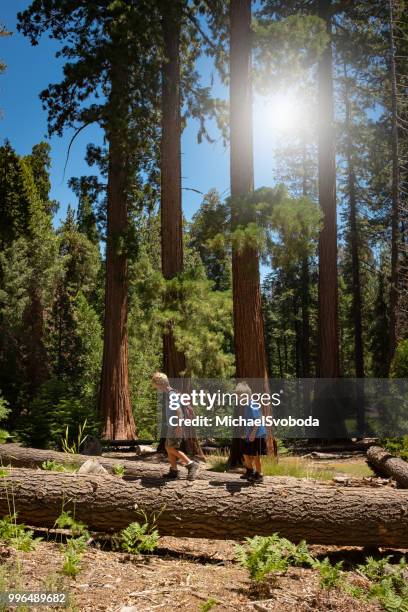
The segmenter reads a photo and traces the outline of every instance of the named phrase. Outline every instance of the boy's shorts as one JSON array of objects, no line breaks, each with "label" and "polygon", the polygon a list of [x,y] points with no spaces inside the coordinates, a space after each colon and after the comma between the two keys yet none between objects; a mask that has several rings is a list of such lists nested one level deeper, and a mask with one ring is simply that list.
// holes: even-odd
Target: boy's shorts
[{"label": "boy's shorts", "polygon": [[265,437],[256,438],[252,442],[248,440],[243,440],[243,454],[249,456],[256,456],[267,455],[267,447]]},{"label": "boy's shorts", "polygon": [[176,449],[180,449],[181,439],[177,438],[167,438],[165,442],[165,446],[168,447]]}]

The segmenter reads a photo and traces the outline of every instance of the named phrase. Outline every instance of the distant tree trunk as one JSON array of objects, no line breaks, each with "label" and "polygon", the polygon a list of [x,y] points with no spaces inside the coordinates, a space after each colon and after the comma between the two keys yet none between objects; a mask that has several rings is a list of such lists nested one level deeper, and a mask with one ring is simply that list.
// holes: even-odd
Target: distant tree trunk
[{"label": "distant tree trunk", "polygon": [[352,268],[352,312],[354,327],[355,374],[357,378],[363,378],[365,374],[364,363],[363,332],[362,313],[362,300],[360,266],[359,247],[357,220],[357,205],[356,178],[354,166],[352,136],[352,125],[351,106],[349,92],[347,68],[344,64],[345,88],[345,119],[346,141],[347,182],[349,205],[350,243],[351,248]]},{"label": "distant tree trunk", "polygon": [[309,262],[307,257],[302,258],[301,273],[301,303],[302,319],[301,348],[302,374],[303,378],[310,378],[310,285]]},{"label": "distant tree trunk", "polygon": [[[319,63],[318,76],[318,98],[319,104],[318,123],[319,141],[318,145],[319,193],[319,201],[323,216],[323,225],[319,239],[319,271],[318,294],[318,376],[324,378],[338,378],[340,371],[338,317],[337,237],[336,206],[336,177],[335,154],[335,138],[333,124],[333,88],[332,65],[332,46],[331,41],[324,51]],[[325,20],[328,33],[331,37],[331,0],[318,0],[319,16]]]},{"label": "distant tree trunk", "polygon": [[[107,236],[106,259],[105,312],[103,358],[100,397],[100,409],[103,421],[102,438],[114,440],[130,440],[136,438],[136,429],[131,407],[128,377],[128,335],[127,330],[128,296],[127,262],[126,245],[123,247],[128,225],[127,197],[128,179],[127,173],[128,163],[126,148],[126,139],[113,121],[107,134],[109,145],[108,187],[107,194]],[[115,110],[124,121],[127,113],[126,94],[127,82],[126,70],[113,66],[111,72],[111,108]]]},{"label": "distant tree trunk", "polygon": [[[252,132],[251,33],[251,0],[230,0],[230,156],[231,206],[232,228],[245,224],[254,219],[247,207],[237,200],[253,192],[253,136]],[[256,247],[247,246],[241,250],[232,249],[233,307],[235,356],[237,378],[261,379],[263,388],[267,389],[268,384],[261,297],[259,267],[259,256]],[[239,464],[241,459],[240,441],[235,439],[232,444],[229,462],[231,466]]]},{"label": "distant tree trunk", "polygon": [[391,88],[391,110],[392,132],[392,201],[391,224],[391,269],[389,307],[389,367],[394,356],[397,340],[398,291],[398,279],[399,275],[398,262],[398,243],[399,233],[398,229],[399,221],[400,196],[399,187],[400,178],[399,161],[398,107],[397,96],[396,50],[394,36],[394,21],[393,0],[388,0],[389,12],[390,46],[390,66]]},{"label": "distant tree trunk", "polygon": [[[162,124],[161,147],[161,227],[162,271],[164,278],[168,280],[174,278],[183,271],[183,244],[181,178],[181,123],[180,108],[181,104],[180,89],[180,48],[181,4],[180,0],[169,2],[165,0],[161,3],[162,11],[162,28],[165,56],[162,69]],[[169,323],[167,332],[163,338],[163,352],[164,370],[170,378],[179,378],[186,367],[184,354],[177,350],[171,324]]]},{"label": "distant tree trunk", "polygon": [[[302,322],[301,345],[302,373],[303,378],[310,378],[310,282],[309,259],[307,255],[302,258],[301,269],[301,300]],[[308,197],[306,158],[306,145],[304,141],[302,153],[302,193],[303,197]]]},{"label": "distant tree trunk", "polygon": [[23,315],[24,323],[24,349],[25,357],[24,362],[26,371],[27,389],[27,394],[29,399],[33,399],[39,390],[42,383],[46,380],[48,371],[47,364],[47,356],[44,344],[44,310],[39,288],[35,278],[31,278],[29,289],[29,301]]}]

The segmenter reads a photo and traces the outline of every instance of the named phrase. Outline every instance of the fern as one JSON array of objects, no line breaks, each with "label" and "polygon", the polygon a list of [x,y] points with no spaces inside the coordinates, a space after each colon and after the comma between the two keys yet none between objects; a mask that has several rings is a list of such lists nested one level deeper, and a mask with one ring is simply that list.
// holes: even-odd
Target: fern
[{"label": "fern", "polygon": [[315,561],[314,567],[319,570],[320,576],[320,586],[323,588],[330,589],[339,586],[342,580],[341,569],[344,561],[337,562],[333,567],[330,562],[327,556],[322,562]]},{"label": "fern", "polygon": [[288,548],[292,553],[297,549],[294,545],[284,538],[280,538],[276,533],[268,537],[257,536],[246,539],[246,546],[236,546],[236,556],[239,563],[248,570],[251,579],[257,582],[261,582],[269,575],[275,575],[279,573],[285,573],[289,566],[289,554],[286,552]]},{"label": "fern", "polygon": [[0,520],[0,539],[11,545],[12,547],[22,551],[28,552],[34,549],[38,542],[42,540],[42,538],[34,538],[34,533],[32,530],[28,530],[24,524],[17,524],[17,514],[6,516]]},{"label": "fern", "polygon": [[120,538],[120,545],[123,550],[130,553],[137,554],[145,552],[151,552],[155,550],[157,546],[159,538],[159,534],[157,529],[153,528],[146,521],[145,523],[133,522],[128,527],[121,531]]},{"label": "fern", "polygon": [[57,527],[61,529],[70,529],[73,536],[83,536],[89,539],[89,533],[84,523],[75,519],[72,515],[71,511],[67,511],[63,510],[60,515],[56,520],[54,524],[56,528]]}]

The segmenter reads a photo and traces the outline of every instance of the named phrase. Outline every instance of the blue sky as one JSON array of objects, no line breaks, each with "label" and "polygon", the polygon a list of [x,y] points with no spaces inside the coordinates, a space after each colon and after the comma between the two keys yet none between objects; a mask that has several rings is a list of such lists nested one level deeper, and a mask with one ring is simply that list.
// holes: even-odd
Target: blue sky
[{"label": "blue sky", "polygon": [[[7,70],[0,78],[0,108],[4,112],[0,124],[0,143],[7,137],[18,154],[25,155],[31,151],[32,146],[45,138],[47,131],[47,117],[39,99],[39,92],[53,82],[58,82],[62,76],[61,62],[53,56],[59,45],[46,37],[42,38],[39,45],[32,47],[27,39],[16,31],[16,13],[31,4],[28,0],[2,0],[0,20],[13,35],[0,40],[0,57],[7,63]],[[196,140],[197,124],[190,122],[182,137],[182,161],[183,187],[196,189],[204,193],[211,188],[217,188],[224,196],[229,194],[229,150],[224,148],[215,128],[211,131],[218,141],[213,144],[204,142],[199,145]],[[69,177],[95,173],[94,168],[89,168],[84,160],[86,147],[89,142],[99,143],[102,138],[102,131],[96,126],[89,126],[77,138],[73,144],[65,176],[64,169],[68,145],[73,132],[67,131],[62,138],[54,137],[50,140],[52,160],[51,178],[52,188],[51,197],[61,203],[57,220],[65,215],[68,204],[76,205],[74,193],[67,186]],[[273,157],[274,131],[266,120],[263,108],[257,101],[254,114],[255,178],[256,186],[269,185],[273,183]],[[184,189],[183,194],[183,210],[188,220],[197,209],[202,198],[199,194]],[[209,84],[211,66],[208,60],[202,60],[199,67],[203,75],[203,84]],[[227,95],[224,88],[217,86],[216,95]]]}]

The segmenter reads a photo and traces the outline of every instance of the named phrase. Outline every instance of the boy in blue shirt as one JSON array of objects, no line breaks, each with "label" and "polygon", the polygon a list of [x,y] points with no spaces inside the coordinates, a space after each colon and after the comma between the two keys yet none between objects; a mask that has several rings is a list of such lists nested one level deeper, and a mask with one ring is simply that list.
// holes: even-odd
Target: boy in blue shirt
[{"label": "boy in blue shirt", "polygon": [[258,425],[252,425],[250,421],[256,421],[262,419],[262,410],[251,400],[252,391],[247,383],[243,382],[237,385],[235,390],[240,404],[243,410],[243,415],[246,422],[244,429],[243,446],[243,455],[246,471],[242,477],[253,483],[263,483],[262,464],[261,457],[267,454],[266,435],[266,427],[261,423]]}]

